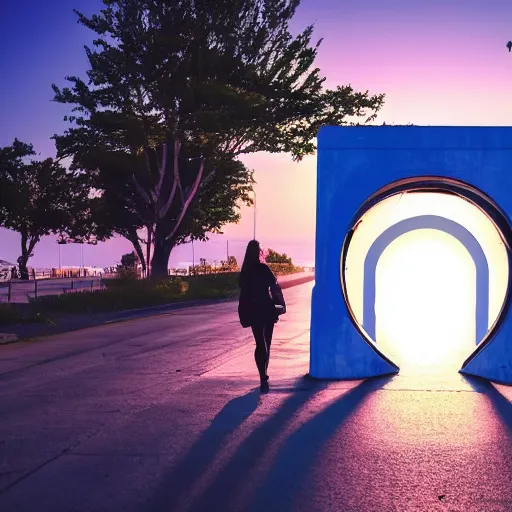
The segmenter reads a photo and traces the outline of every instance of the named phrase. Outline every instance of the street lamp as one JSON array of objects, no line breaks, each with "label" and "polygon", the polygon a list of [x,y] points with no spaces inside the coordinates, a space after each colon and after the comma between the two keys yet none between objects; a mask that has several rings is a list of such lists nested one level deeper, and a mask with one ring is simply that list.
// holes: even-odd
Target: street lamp
[{"label": "street lamp", "polygon": [[254,189],[252,191],[254,195],[254,204],[253,202],[254,208],[254,217],[253,224],[254,222],[253,229],[253,239],[256,240],[256,214],[257,210],[256,205],[256,193]]},{"label": "street lamp", "polygon": [[60,271],[61,269],[61,245],[66,245],[67,241],[62,237],[57,240],[58,248],[59,269]]}]

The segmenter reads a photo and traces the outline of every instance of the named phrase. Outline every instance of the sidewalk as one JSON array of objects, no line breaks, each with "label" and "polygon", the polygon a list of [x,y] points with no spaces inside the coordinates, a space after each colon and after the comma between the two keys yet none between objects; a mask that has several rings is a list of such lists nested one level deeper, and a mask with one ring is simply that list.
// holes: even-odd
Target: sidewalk
[{"label": "sidewalk", "polygon": [[314,272],[303,272],[284,276],[278,276],[277,279],[281,287],[285,289],[290,286],[294,286],[312,281],[315,276]]}]

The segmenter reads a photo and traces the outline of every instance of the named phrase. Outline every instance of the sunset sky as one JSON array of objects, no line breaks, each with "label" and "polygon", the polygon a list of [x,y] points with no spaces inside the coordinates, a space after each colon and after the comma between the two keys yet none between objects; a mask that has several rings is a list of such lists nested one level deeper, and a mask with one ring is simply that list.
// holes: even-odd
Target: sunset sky
[{"label": "sunset sky", "polygon": [[[386,103],[376,123],[431,125],[509,125],[512,118],[512,101],[509,93],[512,82],[512,56],[504,46],[512,36],[512,1],[502,0],[303,0],[293,24],[293,29],[298,30],[311,23],[315,23],[315,37],[324,39],[317,62],[330,87],[346,84],[375,93],[386,93]],[[61,120],[67,109],[52,102],[51,82],[63,85],[65,75],[85,75],[86,63],[83,45],[90,43],[93,35],[76,23],[73,7],[90,14],[102,4],[96,0],[3,0],[0,22],[0,146],[11,144],[14,137],[32,143],[41,156],[55,156],[51,135],[64,131],[66,124]],[[245,157],[244,162],[255,170],[257,201],[257,237],[264,246],[287,252],[297,260],[312,262],[314,254],[316,158],[311,156],[300,163],[293,163],[287,155],[258,154]],[[243,219],[238,225],[226,226],[225,236],[217,236],[207,245],[196,244],[195,256],[221,260],[226,255],[226,240],[230,241],[230,253],[241,258],[246,241],[252,238],[253,211],[242,208]],[[117,239],[95,247],[85,247],[85,264],[101,266],[113,264],[132,247],[125,240]],[[37,246],[30,265],[53,267],[58,266],[58,248],[53,239],[47,238]],[[0,258],[14,262],[19,254],[19,235],[0,229]],[[79,265],[79,247],[65,246],[62,253],[62,265]],[[171,259],[171,265],[191,261],[191,246],[185,246],[176,250]]]}]

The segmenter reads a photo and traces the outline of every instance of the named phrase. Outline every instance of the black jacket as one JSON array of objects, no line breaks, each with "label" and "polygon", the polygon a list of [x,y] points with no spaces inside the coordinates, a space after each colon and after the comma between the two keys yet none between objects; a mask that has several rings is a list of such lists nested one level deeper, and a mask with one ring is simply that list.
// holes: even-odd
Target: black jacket
[{"label": "black jacket", "polygon": [[252,326],[263,325],[271,322],[275,323],[279,317],[275,306],[278,304],[283,306],[282,312],[285,313],[285,307],[284,298],[280,288],[274,275],[270,269],[266,264],[259,263],[248,276],[241,276],[239,305],[238,310],[241,324],[244,328]]}]

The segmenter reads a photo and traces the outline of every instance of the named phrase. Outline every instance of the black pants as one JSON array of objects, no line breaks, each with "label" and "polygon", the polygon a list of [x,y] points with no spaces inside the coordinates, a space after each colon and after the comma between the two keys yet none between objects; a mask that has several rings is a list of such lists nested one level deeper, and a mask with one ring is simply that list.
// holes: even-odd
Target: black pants
[{"label": "black pants", "polygon": [[251,327],[256,343],[255,356],[255,360],[260,377],[262,381],[267,379],[267,370],[269,362],[271,344],[274,327],[274,322],[268,322],[268,323]]}]

